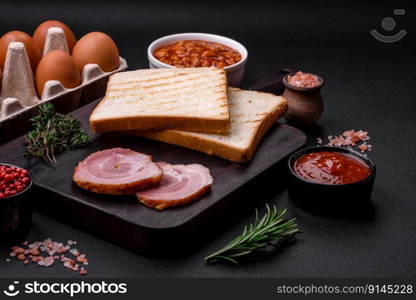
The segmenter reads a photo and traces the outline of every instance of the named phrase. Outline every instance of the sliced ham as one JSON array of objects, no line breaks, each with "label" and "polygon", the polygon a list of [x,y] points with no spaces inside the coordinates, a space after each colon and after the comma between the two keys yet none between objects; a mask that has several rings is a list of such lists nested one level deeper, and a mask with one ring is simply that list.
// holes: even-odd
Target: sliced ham
[{"label": "sliced ham", "polygon": [[198,164],[182,165],[173,165],[163,162],[159,162],[157,165],[163,169],[163,176],[159,186],[143,191],[138,192],[136,195],[141,202],[147,206],[161,210],[169,207],[183,205],[187,204],[198,199],[211,187],[213,180],[208,168]]},{"label": "sliced ham", "polygon": [[125,194],[134,194],[139,191],[156,185],[160,182],[163,173],[161,168],[156,164],[151,161],[151,156],[128,149],[118,148],[114,148],[94,153],[89,156],[78,164],[74,171],[73,180],[82,188],[96,193],[122,195]]}]

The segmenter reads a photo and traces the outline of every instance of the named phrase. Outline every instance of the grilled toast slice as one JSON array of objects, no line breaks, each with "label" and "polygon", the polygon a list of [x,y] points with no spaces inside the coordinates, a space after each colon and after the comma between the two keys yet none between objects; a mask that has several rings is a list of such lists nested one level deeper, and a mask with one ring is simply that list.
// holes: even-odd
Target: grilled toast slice
[{"label": "grilled toast slice", "polygon": [[94,132],[159,129],[176,129],[201,132],[222,133],[228,132],[230,127],[226,74],[223,69],[211,68],[180,68],[176,69],[148,69],[117,73],[111,76],[108,83],[106,94],[90,116],[90,123]]},{"label": "grilled toast slice", "polygon": [[236,162],[246,162],[251,160],[259,143],[266,132],[277,120],[281,116],[286,112],[288,106],[285,98],[271,94],[253,91],[247,91],[235,88],[228,88],[228,96],[230,107],[231,128],[229,134],[223,135],[217,134],[199,133],[177,130],[142,131],[128,132],[131,134],[165,142],[214,155]]}]

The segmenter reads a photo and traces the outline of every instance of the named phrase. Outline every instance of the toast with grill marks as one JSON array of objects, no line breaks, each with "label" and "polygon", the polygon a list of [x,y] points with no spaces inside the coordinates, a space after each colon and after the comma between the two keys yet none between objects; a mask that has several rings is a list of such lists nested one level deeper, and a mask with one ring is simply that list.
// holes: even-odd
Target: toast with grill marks
[{"label": "toast with grill marks", "polygon": [[94,132],[136,130],[175,129],[198,132],[221,133],[229,133],[230,125],[226,74],[223,69],[211,68],[178,68],[176,69],[148,69],[117,73],[111,76],[108,83],[105,97],[101,101],[90,116],[90,123]]},{"label": "toast with grill marks", "polygon": [[229,134],[223,135],[219,134],[201,133],[177,130],[143,131],[128,132],[131,134],[165,142],[218,156],[239,163],[246,162],[251,160],[262,138],[267,131],[279,118],[285,114],[288,106],[285,98],[271,94],[254,91],[247,91],[235,88],[228,88],[228,96],[230,107],[231,126]]}]

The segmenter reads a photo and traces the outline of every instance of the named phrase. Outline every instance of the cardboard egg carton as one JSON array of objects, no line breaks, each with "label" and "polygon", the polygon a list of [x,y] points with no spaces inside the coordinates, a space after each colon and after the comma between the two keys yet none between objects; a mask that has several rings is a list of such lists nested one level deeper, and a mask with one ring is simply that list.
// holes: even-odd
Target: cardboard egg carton
[{"label": "cardboard egg carton", "polygon": [[[96,64],[87,64],[84,68],[82,74],[82,82],[78,87],[67,89],[59,81],[53,80],[46,82],[42,94],[39,99],[36,91],[33,72],[23,43],[19,42],[13,42],[9,44],[4,66],[0,97],[0,144],[12,139],[27,132],[30,128],[29,119],[37,114],[39,105],[46,102],[53,101],[56,110],[63,113],[67,113],[104,95],[109,75],[126,69],[127,65],[126,60],[120,57],[120,65],[118,69],[110,72],[105,72]],[[44,55],[53,50],[62,50],[69,53],[67,43],[62,28],[52,27],[48,31],[43,52]]]}]

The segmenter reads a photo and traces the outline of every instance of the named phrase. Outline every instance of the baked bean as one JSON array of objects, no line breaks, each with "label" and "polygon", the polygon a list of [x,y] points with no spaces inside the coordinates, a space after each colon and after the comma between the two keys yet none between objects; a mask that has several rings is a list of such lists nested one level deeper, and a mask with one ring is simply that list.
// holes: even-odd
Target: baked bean
[{"label": "baked bean", "polygon": [[158,49],[154,53],[155,57],[162,62],[177,67],[208,67],[215,66],[213,67],[223,68],[227,66],[232,65],[240,61],[241,57],[240,53],[233,49],[224,45],[218,43],[198,40],[182,40],[175,43],[164,46]]},{"label": "baked bean", "polygon": [[191,61],[192,67],[198,67],[200,66],[200,62],[198,57],[196,56],[195,56],[191,58]]}]

